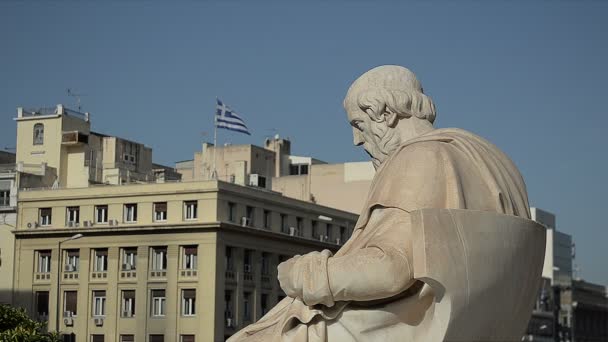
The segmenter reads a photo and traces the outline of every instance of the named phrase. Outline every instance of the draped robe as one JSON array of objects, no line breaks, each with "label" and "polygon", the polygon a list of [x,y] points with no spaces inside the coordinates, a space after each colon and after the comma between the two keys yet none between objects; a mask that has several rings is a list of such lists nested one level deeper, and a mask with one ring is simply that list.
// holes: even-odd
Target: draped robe
[{"label": "draped robe", "polygon": [[481,210],[526,218],[530,217],[526,188],[522,177],[512,161],[495,146],[478,136],[460,129],[436,129],[401,144],[378,169],[373,179],[365,205],[351,237],[333,257],[329,251],[310,253],[292,260],[293,266],[288,276],[281,280],[281,286],[290,297],[285,298],[257,322],[243,329],[227,341],[366,341],[383,339],[388,340],[407,340],[400,329],[405,325],[415,326],[429,323],[424,320],[427,311],[432,310],[433,293],[428,286],[413,278],[409,212],[427,208],[443,208]]}]

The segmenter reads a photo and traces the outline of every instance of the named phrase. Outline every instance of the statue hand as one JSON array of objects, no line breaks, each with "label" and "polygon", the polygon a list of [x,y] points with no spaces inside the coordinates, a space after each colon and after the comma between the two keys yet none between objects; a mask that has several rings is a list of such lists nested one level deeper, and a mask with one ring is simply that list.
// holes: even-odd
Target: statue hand
[{"label": "statue hand", "polygon": [[278,279],[281,287],[287,296],[294,298],[302,298],[302,282],[299,276],[302,273],[294,270],[295,263],[302,257],[299,255],[297,255],[292,258],[283,262],[278,265]]}]

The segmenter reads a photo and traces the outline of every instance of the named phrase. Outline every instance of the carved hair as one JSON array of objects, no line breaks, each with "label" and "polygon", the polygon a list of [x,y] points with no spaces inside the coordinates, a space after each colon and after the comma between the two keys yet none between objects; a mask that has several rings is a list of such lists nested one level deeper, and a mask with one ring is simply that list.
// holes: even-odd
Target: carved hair
[{"label": "carved hair", "polygon": [[373,120],[378,122],[383,120],[382,115],[386,110],[386,108],[397,114],[400,119],[409,118],[412,116],[429,121],[430,123],[434,122],[436,115],[435,107],[431,99],[423,93],[381,89],[374,89],[362,93],[358,96],[357,103],[360,109],[366,112]]},{"label": "carved hair", "polygon": [[357,79],[351,86],[344,101],[345,108],[354,104],[367,113],[373,120],[378,122],[383,120],[382,114],[388,109],[397,114],[400,119],[409,118],[413,116],[434,123],[436,112],[432,99],[423,93],[422,87],[412,72],[404,67],[388,65],[375,68],[367,72]]}]

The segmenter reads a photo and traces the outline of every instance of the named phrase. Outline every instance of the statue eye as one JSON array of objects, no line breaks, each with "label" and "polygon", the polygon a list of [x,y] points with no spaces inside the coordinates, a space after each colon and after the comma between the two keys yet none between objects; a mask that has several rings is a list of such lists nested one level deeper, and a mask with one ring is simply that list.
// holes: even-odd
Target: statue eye
[{"label": "statue eye", "polygon": [[352,126],[359,130],[361,130],[360,123],[360,121],[353,121],[352,124]]}]

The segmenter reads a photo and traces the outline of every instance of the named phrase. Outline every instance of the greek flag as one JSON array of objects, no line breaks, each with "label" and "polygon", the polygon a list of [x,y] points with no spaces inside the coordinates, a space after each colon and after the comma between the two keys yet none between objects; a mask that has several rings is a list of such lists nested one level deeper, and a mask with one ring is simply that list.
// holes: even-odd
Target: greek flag
[{"label": "greek flag", "polygon": [[216,116],[216,127],[239,132],[251,135],[247,127],[241,117],[237,114],[229,107],[224,104],[220,99],[217,99]]}]

